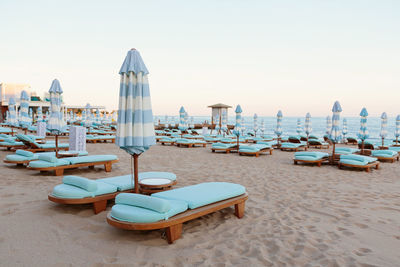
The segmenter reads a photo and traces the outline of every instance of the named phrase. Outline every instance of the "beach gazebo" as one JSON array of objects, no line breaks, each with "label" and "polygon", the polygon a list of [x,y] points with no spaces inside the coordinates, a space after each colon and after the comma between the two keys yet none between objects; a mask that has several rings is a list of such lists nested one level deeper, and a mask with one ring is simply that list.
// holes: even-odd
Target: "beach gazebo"
[{"label": "beach gazebo", "polygon": [[226,121],[228,121],[228,109],[233,107],[225,104],[219,103],[217,104],[207,106],[212,109],[211,119],[211,123],[212,127],[210,128],[214,128],[216,126],[215,123],[216,121],[219,122],[219,127],[221,130],[222,113],[224,112],[226,115]]}]

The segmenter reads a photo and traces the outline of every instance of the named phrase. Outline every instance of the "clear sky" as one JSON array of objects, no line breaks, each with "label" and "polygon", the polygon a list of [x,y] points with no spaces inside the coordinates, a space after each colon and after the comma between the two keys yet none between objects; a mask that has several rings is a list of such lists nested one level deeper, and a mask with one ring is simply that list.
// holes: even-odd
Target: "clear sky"
[{"label": "clear sky", "polygon": [[88,102],[94,105],[105,105],[109,110],[117,108],[119,81],[118,71],[128,50],[133,47],[139,50],[150,72],[149,78],[154,114],[178,115],[179,106],[184,105],[190,115],[210,115],[210,110],[205,106],[220,102],[232,105],[241,104],[245,115],[274,116],[280,108],[286,116],[304,116],[308,111],[314,116],[329,116],[334,101],[339,100],[342,105],[344,116],[357,116],[364,105],[372,116],[378,116],[385,110],[391,118],[400,112],[400,0],[343,0],[241,1],[237,0],[167,1],[73,1],[33,1],[1,0],[0,5],[0,82],[29,83],[40,95],[49,89],[52,79],[59,78],[64,91],[64,98],[67,104],[83,105]]}]

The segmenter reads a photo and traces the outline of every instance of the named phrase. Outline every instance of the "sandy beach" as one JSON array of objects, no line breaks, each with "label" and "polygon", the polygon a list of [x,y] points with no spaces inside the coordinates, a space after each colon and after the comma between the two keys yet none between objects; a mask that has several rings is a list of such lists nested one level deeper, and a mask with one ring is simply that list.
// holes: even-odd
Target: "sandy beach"
[{"label": "sandy beach", "polygon": [[[94,216],[91,206],[82,205],[76,206],[58,205],[47,200],[47,196],[54,186],[61,182],[61,178],[0,163],[1,230],[0,235],[0,266],[201,266],[400,266],[400,163],[383,163],[380,170],[369,173],[359,171],[341,170],[332,166],[313,167],[293,165],[291,152],[274,151],[273,156],[263,154],[260,158],[211,153],[210,148],[193,148],[189,149],[156,145],[140,157],[140,171],[173,171],[178,177],[178,187],[209,181],[227,181],[244,185],[249,195],[244,218],[237,220],[231,207],[184,224],[182,238],[171,245],[167,244],[162,231],[125,231],[112,227],[106,223],[106,216],[112,205],[108,205],[107,211]],[[121,161],[114,165],[111,173],[104,172],[103,168],[71,170],[65,172],[93,179],[130,173],[130,157],[113,144],[88,144],[87,149],[90,154],[117,154]],[[0,151],[2,160],[10,152]]]}]

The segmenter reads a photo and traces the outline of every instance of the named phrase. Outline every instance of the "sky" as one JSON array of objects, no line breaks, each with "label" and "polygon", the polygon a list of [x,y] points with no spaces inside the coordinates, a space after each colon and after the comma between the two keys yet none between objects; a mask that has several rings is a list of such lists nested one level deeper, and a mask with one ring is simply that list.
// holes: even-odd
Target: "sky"
[{"label": "sky", "polygon": [[155,115],[178,115],[179,108],[183,105],[190,115],[208,115],[212,112],[206,106],[220,102],[234,106],[240,103],[244,115],[274,116],[281,109],[286,116],[304,116],[308,111],[314,116],[325,116],[331,114],[331,108],[336,100],[340,101],[344,116],[358,116],[363,106],[368,109],[370,116],[379,116],[385,110],[391,118],[400,113],[400,0],[340,0],[330,1],[314,0],[250,1],[228,0],[137,1],[131,0],[97,1],[40,1],[1,0],[0,5],[0,82],[11,83],[28,83],[40,96],[49,89],[53,79],[58,78],[64,91],[64,99],[67,104],[82,105],[104,105],[109,110],[118,109],[119,76],[118,72],[128,50],[132,48],[139,50],[148,69],[153,111]]}]

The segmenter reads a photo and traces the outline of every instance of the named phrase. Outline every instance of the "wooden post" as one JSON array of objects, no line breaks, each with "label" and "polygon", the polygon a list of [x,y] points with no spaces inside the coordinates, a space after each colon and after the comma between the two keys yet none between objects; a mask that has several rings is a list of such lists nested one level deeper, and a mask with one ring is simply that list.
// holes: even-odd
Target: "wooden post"
[{"label": "wooden post", "polygon": [[361,155],[364,155],[364,139],[362,139],[361,150]]},{"label": "wooden post", "polygon": [[333,165],[334,164],[335,156],[335,142],[333,142],[333,150],[331,158],[331,164]]},{"label": "wooden post", "polygon": [[134,191],[135,193],[139,193],[138,175],[138,159],[139,155],[138,154],[134,154],[133,156],[134,162]]},{"label": "wooden post", "polygon": [[55,138],[56,152],[55,150],[56,156],[57,158],[58,156],[58,135],[56,134]]}]

